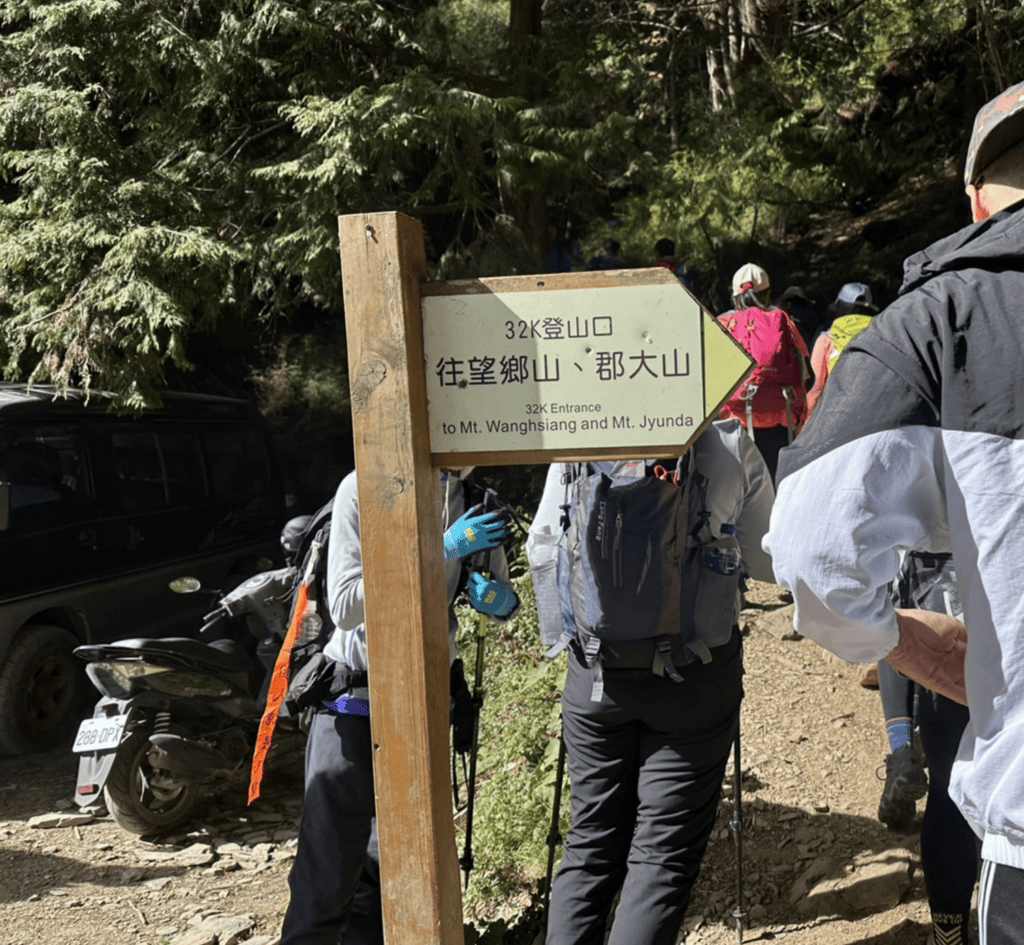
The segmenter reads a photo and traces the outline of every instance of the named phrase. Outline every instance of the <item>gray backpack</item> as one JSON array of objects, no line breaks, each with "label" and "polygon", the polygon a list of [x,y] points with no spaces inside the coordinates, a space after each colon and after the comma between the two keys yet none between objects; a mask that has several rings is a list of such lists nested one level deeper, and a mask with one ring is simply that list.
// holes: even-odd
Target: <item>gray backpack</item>
[{"label": "gray backpack", "polygon": [[562,636],[547,655],[554,656],[572,642],[594,676],[592,699],[599,702],[603,693],[603,668],[645,668],[679,683],[682,679],[676,665],[711,659],[710,648],[727,643],[732,631],[732,618],[742,572],[734,525],[722,525],[722,534],[713,536],[706,502],[708,481],[696,468],[695,447],[685,457],[666,465],[639,461],[566,465],[564,476],[566,491],[555,571]]}]

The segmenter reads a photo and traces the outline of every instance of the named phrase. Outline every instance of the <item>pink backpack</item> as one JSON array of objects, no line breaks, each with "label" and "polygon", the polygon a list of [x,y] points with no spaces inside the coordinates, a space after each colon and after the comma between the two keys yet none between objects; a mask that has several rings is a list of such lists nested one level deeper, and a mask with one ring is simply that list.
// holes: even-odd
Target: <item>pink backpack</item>
[{"label": "pink backpack", "polygon": [[746,398],[748,385],[757,385],[757,391],[753,399],[753,422],[755,427],[785,426],[787,422],[786,400],[783,391],[787,387],[792,389],[792,407],[794,424],[798,429],[807,412],[801,356],[808,358],[806,345],[785,311],[751,308],[720,316],[718,320],[755,360],[758,365],[722,411],[724,416],[733,416],[746,423]]}]

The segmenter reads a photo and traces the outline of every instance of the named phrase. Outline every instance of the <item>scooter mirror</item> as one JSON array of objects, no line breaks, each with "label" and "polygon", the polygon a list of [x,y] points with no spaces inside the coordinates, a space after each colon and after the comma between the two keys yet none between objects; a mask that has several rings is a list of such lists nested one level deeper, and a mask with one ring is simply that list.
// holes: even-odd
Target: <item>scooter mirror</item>
[{"label": "scooter mirror", "polygon": [[169,584],[169,588],[176,594],[191,594],[201,590],[202,586],[200,580],[194,577],[187,576],[172,580]]}]

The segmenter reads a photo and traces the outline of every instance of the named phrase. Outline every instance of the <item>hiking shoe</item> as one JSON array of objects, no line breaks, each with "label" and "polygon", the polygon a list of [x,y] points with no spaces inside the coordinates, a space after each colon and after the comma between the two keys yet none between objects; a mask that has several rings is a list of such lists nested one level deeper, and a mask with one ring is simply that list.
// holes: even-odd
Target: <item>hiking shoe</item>
[{"label": "hiking shoe", "polygon": [[927,777],[921,764],[915,756],[912,743],[908,743],[889,755],[885,759],[885,783],[878,810],[878,819],[892,830],[904,830],[908,829],[916,811],[916,801],[927,793]]}]

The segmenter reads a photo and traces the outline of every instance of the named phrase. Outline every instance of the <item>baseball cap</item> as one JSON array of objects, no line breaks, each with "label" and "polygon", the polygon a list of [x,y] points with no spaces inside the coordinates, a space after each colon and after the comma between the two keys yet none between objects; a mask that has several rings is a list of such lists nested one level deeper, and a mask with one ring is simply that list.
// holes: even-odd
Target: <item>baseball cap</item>
[{"label": "baseball cap", "polygon": [[778,301],[783,302],[793,299],[798,299],[811,304],[813,301],[802,286],[793,285],[786,288],[780,297]]},{"label": "baseball cap", "polygon": [[965,186],[974,184],[984,170],[1006,151],[1024,138],[1024,81],[1007,89],[980,109],[976,116],[967,154],[964,176]]},{"label": "baseball cap", "polygon": [[748,263],[741,267],[734,275],[732,281],[732,289],[733,295],[738,295],[751,290],[758,292],[768,289],[770,285],[769,278],[765,270],[754,264]]},{"label": "baseball cap", "polygon": [[845,303],[851,306],[858,305],[877,311],[877,306],[873,304],[872,294],[869,286],[861,283],[847,283],[841,289],[836,300],[836,304]]}]

